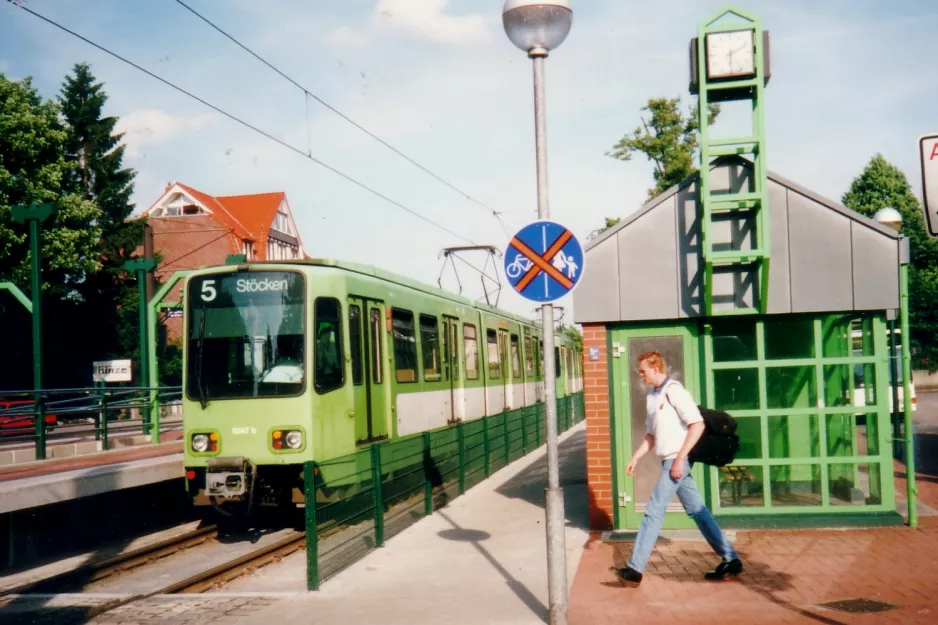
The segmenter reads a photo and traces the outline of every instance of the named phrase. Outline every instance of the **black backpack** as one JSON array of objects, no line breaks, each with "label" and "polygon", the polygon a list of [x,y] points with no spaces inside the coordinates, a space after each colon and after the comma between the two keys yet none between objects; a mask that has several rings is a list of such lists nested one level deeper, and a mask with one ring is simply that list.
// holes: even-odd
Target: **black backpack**
[{"label": "black backpack", "polygon": [[[698,406],[705,425],[704,432],[689,454],[687,459],[692,463],[701,463],[713,466],[721,467],[730,463],[734,460],[739,448],[739,437],[735,433],[738,424],[733,417],[726,412]],[[677,411],[677,410],[665,391],[665,396],[669,404]]]}]

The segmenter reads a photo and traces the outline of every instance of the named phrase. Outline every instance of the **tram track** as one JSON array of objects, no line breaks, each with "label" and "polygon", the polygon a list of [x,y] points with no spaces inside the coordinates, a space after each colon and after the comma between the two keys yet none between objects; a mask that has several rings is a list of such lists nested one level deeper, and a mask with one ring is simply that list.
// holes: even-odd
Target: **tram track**
[{"label": "tram track", "polygon": [[[87,593],[86,587],[93,584],[106,583],[121,576],[155,564],[199,546],[218,539],[220,530],[215,526],[207,526],[101,561],[89,564],[39,580],[26,583],[0,592],[0,597],[40,597],[58,594]],[[268,544],[243,554],[151,590],[129,593],[124,596],[111,599],[88,609],[85,618],[89,619],[124,606],[156,596],[207,593],[238,578],[305,548],[305,532],[292,531]]]}]

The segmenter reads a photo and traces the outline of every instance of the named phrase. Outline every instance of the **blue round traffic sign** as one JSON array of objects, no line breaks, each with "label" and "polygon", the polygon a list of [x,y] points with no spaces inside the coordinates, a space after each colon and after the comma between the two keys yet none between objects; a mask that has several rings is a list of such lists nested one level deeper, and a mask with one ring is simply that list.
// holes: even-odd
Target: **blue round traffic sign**
[{"label": "blue round traffic sign", "polygon": [[552,221],[543,220],[531,223],[520,230],[509,242],[504,257],[504,268],[509,283],[520,295],[535,302],[550,303],[571,292],[582,276],[585,257],[582,247],[570,230]]}]

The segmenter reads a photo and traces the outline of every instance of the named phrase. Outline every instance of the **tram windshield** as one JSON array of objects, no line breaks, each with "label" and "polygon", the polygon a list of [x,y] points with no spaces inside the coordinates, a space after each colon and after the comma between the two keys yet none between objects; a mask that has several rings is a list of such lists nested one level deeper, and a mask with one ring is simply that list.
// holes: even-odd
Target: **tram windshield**
[{"label": "tram windshield", "polygon": [[202,402],[203,406],[210,400],[223,399],[289,396],[301,394],[305,388],[306,368],[304,353],[305,336],[304,301],[305,291],[303,277],[296,272],[253,271],[193,277],[188,283],[187,319],[188,330],[186,392],[190,399]]}]

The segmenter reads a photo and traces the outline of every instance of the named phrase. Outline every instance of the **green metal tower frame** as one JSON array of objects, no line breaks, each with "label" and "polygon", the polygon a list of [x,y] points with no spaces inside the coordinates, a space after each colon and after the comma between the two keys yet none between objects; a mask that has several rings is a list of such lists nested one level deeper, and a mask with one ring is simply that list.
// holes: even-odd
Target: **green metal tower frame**
[{"label": "green metal tower frame", "polygon": [[[702,208],[701,239],[704,270],[703,291],[706,315],[751,314],[764,314],[767,310],[769,266],[768,176],[765,162],[764,91],[768,78],[767,34],[762,31],[759,19],[734,7],[728,7],[698,25],[698,36],[692,43],[692,71],[691,92],[699,95],[698,117],[700,150],[699,199]],[[740,79],[708,79],[707,64],[707,36],[716,33],[747,30],[752,31],[754,50],[754,74]],[[753,298],[758,297],[758,304],[752,307],[713,309],[714,268],[727,267],[752,266],[756,280],[753,290]],[[716,102],[750,100],[752,104],[752,136],[712,139],[707,113],[709,104]],[[710,167],[714,158],[732,155],[748,156],[752,161],[752,190],[734,194],[712,194]],[[714,250],[713,216],[727,213],[748,214],[752,216],[754,239],[752,250]]]}]

